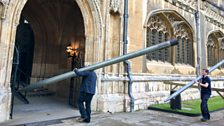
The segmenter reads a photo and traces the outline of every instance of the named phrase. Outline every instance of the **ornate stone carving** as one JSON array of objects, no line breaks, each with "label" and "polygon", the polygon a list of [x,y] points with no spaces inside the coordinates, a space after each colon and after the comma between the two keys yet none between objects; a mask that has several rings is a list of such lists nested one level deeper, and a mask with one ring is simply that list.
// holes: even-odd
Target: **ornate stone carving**
[{"label": "ornate stone carving", "polygon": [[172,25],[175,21],[175,19],[171,14],[167,13],[169,14],[165,14],[167,18],[171,23]]},{"label": "ornate stone carving", "polygon": [[210,36],[208,39],[207,46],[214,47],[215,47],[215,44],[212,38]]},{"label": "ornate stone carving", "polygon": [[0,4],[1,2],[4,6],[5,5],[9,3],[9,0],[0,0]]},{"label": "ornate stone carving", "polygon": [[103,34],[102,30],[103,32],[103,23],[100,9],[98,0],[93,0],[92,2],[95,7],[95,9],[97,13],[95,14],[99,15],[97,17],[99,22],[98,23],[100,29],[99,30],[100,39],[99,37],[100,40],[102,37],[102,32]]},{"label": "ornate stone carving", "polygon": [[186,11],[191,12],[195,12],[196,11],[197,3],[195,0],[165,0],[168,2]]},{"label": "ornate stone carving", "polygon": [[121,0],[110,0],[110,12],[115,13],[120,13]]},{"label": "ornate stone carving", "polygon": [[205,6],[205,7],[204,11],[203,9],[205,17],[207,21],[212,23],[219,27],[224,27],[224,22],[223,24],[224,20],[224,17],[218,13],[212,10],[209,6]]},{"label": "ornate stone carving", "polygon": [[0,15],[1,19],[4,19],[6,15],[7,5],[8,7],[9,0],[0,0]]},{"label": "ornate stone carving", "polygon": [[175,27],[174,28],[174,34],[176,37],[179,36],[182,38],[186,38],[187,39],[188,38],[189,40],[189,34],[184,26],[185,25],[179,24]]},{"label": "ornate stone carving", "polygon": [[165,33],[169,32],[168,31],[167,28],[165,24],[160,18],[159,16],[153,16],[149,19],[147,27],[151,29],[151,30],[156,29],[157,31],[161,31]]}]

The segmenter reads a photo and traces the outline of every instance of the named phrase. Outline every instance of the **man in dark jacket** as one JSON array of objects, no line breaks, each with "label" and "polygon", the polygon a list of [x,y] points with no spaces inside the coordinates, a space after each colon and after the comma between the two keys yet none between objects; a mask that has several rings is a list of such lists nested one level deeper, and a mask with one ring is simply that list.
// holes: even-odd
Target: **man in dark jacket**
[{"label": "man in dark jacket", "polygon": [[[74,70],[77,76],[82,76],[82,83],[80,89],[80,93],[78,101],[78,105],[79,111],[82,117],[77,120],[81,122],[85,122],[89,123],[91,118],[91,103],[93,96],[95,93],[96,87],[96,83],[97,77],[95,72],[93,71],[87,71],[81,72],[76,69]],[[85,105],[84,107],[84,103],[85,101]]]},{"label": "man in dark jacket", "polygon": [[201,88],[201,107],[202,117],[201,121],[206,122],[204,121],[210,120],[210,114],[209,112],[207,103],[209,98],[210,98],[211,92],[211,81],[208,75],[209,73],[210,72],[206,69],[203,69],[202,72],[202,78],[198,83]]}]

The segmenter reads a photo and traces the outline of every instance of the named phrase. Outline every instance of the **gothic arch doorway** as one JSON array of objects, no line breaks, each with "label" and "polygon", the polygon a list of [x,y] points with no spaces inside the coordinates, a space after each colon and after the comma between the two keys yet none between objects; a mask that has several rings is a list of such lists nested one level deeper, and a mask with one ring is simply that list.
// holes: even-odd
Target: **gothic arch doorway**
[{"label": "gothic arch doorway", "polygon": [[[15,43],[19,46],[24,45],[23,48],[26,49],[32,47],[34,48],[31,50],[27,50],[26,53],[28,56],[32,57],[31,62],[27,63],[31,68],[25,72],[30,73],[29,80],[26,84],[28,84],[54,76],[71,70],[75,67],[80,67],[84,65],[85,55],[85,40],[86,42],[85,33],[84,22],[82,14],[80,9],[76,2],[72,0],[28,0],[23,8],[21,13],[20,18],[23,19],[22,23],[28,25],[33,34],[32,33],[33,42],[28,42],[24,44],[24,39],[31,38],[31,35],[27,34],[23,34],[24,29],[19,31],[18,29],[16,35],[23,36],[23,38],[17,36],[15,41],[20,41],[20,43]],[[79,90],[80,83],[80,79],[69,79],[57,83],[53,85],[33,90],[32,92],[28,92],[26,96],[29,101],[31,97],[30,104],[37,105],[36,102],[40,102],[41,98],[45,99],[47,102],[51,102],[53,97],[68,105],[68,103],[74,107],[76,107],[76,101]],[[76,52],[73,57],[68,57],[66,54],[66,48],[70,44]],[[37,96],[39,100],[32,100],[36,98]],[[21,63],[21,67],[22,66],[26,65]],[[23,57],[26,55],[22,55],[19,57]],[[21,103],[19,100],[19,104]],[[35,107],[32,108],[36,109]]]}]

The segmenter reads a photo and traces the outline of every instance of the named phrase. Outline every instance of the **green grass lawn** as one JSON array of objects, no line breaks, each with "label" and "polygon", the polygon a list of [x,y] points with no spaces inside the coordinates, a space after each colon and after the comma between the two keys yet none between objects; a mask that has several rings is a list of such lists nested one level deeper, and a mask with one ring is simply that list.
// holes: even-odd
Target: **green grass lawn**
[{"label": "green grass lawn", "polygon": [[[182,101],[182,110],[174,110],[170,108],[170,104],[169,103],[163,104],[159,104],[151,105],[150,107],[156,108],[164,110],[168,110],[170,111],[186,113],[195,114],[201,114],[200,106],[201,100],[199,99],[194,100]],[[224,108],[224,99],[223,99],[219,96],[215,96],[217,97],[213,97],[209,99],[208,103],[209,111],[213,111],[218,110]]]}]

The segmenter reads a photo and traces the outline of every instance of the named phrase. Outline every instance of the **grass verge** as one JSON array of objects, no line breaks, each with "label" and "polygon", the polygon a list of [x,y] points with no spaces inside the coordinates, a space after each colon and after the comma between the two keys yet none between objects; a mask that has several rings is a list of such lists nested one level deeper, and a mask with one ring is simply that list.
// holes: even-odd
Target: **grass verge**
[{"label": "grass verge", "polygon": [[[180,113],[191,114],[201,114],[200,105],[201,101],[200,99],[196,99],[194,100],[182,101],[182,110],[175,110],[170,108],[170,104],[169,103],[161,104],[156,104],[149,106],[149,110],[151,108],[154,108],[158,110],[163,110],[171,112],[176,112],[182,114]],[[223,99],[219,96],[215,96],[217,97],[213,97],[209,99],[208,104],[209,111],[214,111],[222,109],[224,109],[224,99]]]}]

